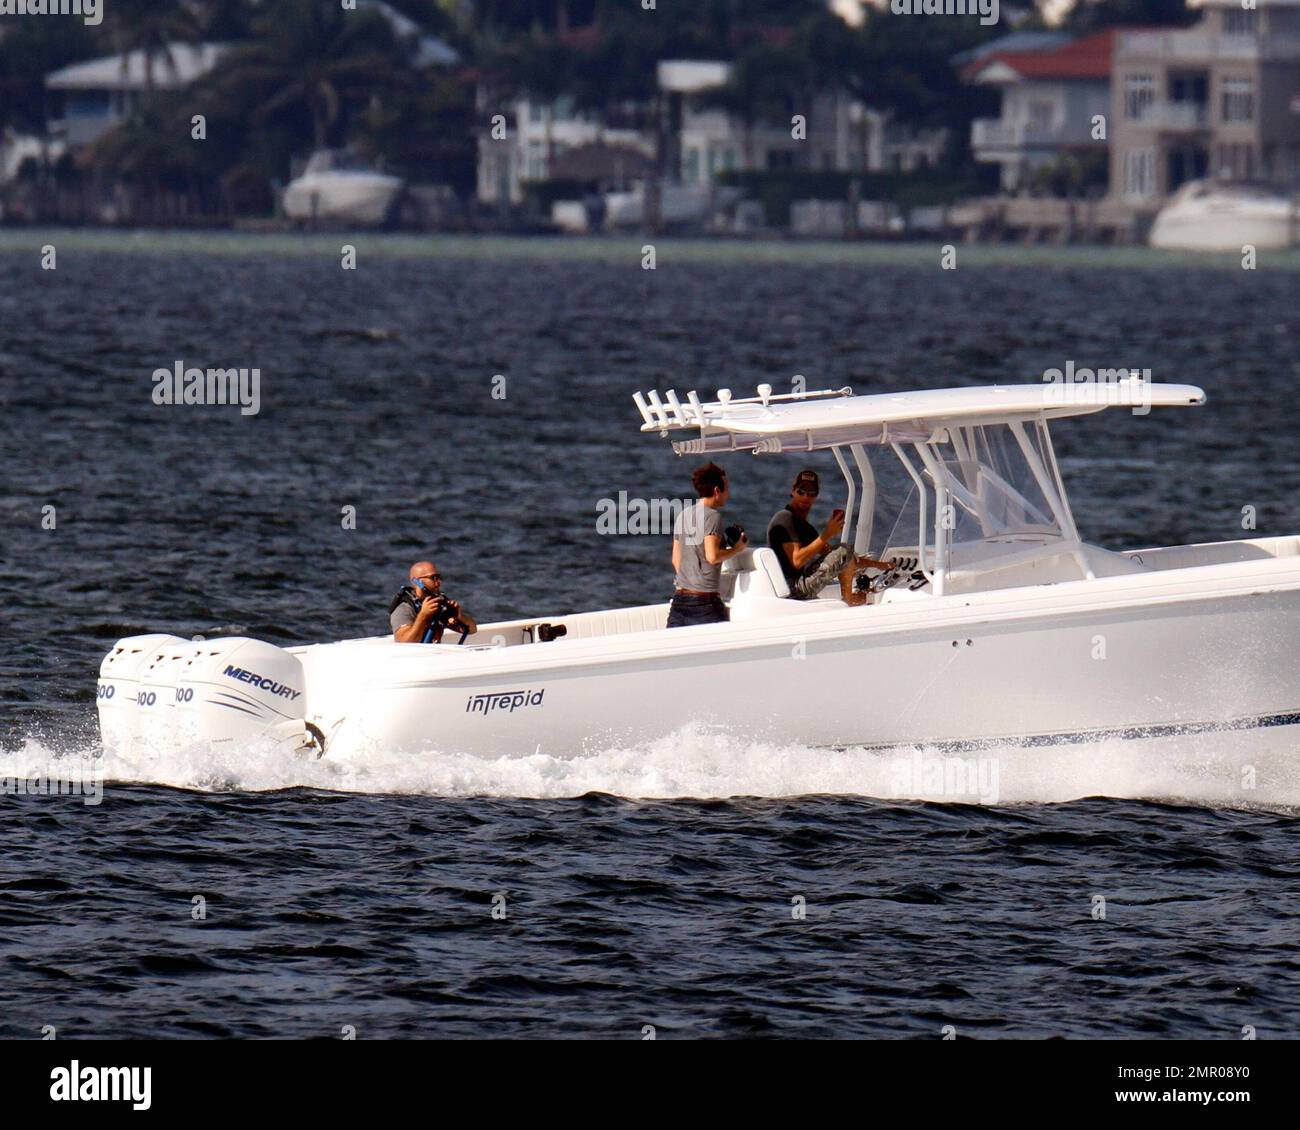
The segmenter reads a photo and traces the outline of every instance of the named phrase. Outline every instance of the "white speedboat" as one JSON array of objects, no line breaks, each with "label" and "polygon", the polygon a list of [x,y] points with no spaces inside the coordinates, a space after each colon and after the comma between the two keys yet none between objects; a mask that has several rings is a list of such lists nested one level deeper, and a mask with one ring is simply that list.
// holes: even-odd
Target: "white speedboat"
[{"label": "white speedboat", "polygon": [[1247,244],[1259,249],[1287,249],[1296,242],[1298,217],[1295,201],[1283,191],[1270,185],[1216,180],[1197,180],[1183,185],[1157,215],[1149,237],[1150,246],[1162,249],[1204,251],[1240,251]]},{"label": "white speedboat", "polygon": [[387,220],[404,183],[400,178],[375,171],[358,155],[345,150],[319,150],[311,156],[301,176],[291,181],[284,190],[282,201],[283,210],[289,219],[300,222],[379,226]]},{"label": "white speedboat", "polygon": [[[1076,528],[1048,431],[1054,419],[1128,407],[1136,428],[1148,408],[1201,405],[1205,394],[1195,386],[1122,380],[1112,384],[999,386],[854,396],[849,389],[747,399],[636,395],[645,434],[667,437],[682,456],[832,454],[845,478],[846,526],[857,548],[901,563],[874,578],[867,606],[844,604],[835,583],[816,600],[792,601],[772,549],[754,547],[723,566],[731,622],[666,630],[667,603],[582,612],[547,608],[535,617],[486,624],[464,643],[400,644],[383,637],[283,648],[245,637],[192,642],[157,635],[123,639],[102,662],[98,699],[104,744],[128,757],[196,742],[244,744],[260,740],[325,758],[363,758],[369,750],[462,751],[489,757],[543,753],[560,757],[662,737],[690,724],[716,728],[734,737],[837,747],[1071,746],[1105,740],[1160,742],[1213,731],[1215,745],[1273,743],[1292,749],[1300,738],[1300,538],[1291,536],[1116,551],[1085,542]],[[878,469],[911,484],[911,494],[882,539],[874,528]]]}]

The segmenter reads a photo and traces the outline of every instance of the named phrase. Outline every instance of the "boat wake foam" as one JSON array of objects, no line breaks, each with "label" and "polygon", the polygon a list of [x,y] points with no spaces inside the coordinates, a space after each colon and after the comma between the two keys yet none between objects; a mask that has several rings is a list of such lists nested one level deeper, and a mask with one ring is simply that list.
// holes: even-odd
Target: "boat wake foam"
[{"label": "boat wake foam", "polygon": [[1275,750],[1237,748],[1232,734],[1185,734],[1144,743],[1110,738],[1093,744],[1043,748],[993,747],[962,755],[921,746],[890,749],[829,749],[736,740],[694,724],[662,739],[561,757],[543,754],[495,758],[436,750],[416,755],[378,749],[350,763],[288,755],[256,742],[237,748],[199,745],[129,764],[94,745],[51,746],[31,737],[18,749],[0,753],[0,789],[10,792],[69,793],[93,804],[96,784],[109,799],[115,783],[153,784],[209,792],[252,792],[302,788],[365,794],[563,798],[598,792],[636,799],[774,797],[826,794],[984,805],[1059,803],[1090,796],[1184,802],[1211,807],[1300,809],[1300,762],[1283,740]]}]

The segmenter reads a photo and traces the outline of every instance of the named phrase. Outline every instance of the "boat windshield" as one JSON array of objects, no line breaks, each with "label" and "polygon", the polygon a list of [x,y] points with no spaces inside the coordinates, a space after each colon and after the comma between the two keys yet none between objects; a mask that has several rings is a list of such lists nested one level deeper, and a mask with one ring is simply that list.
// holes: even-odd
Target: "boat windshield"
[{"label": "boat windshield", "polygon": [[[1074,536],[1045,423],[1038,419],[1022,422],[950,427],[940,443],[911,445],[911,452],[897,446],[896,451],[912,483],[904,503],[885,519],[890,532],[883,548],[919,547],[925,560],[932,560],[936,527],[942,525],[955,565],[977,569],[983,556],[1001,557],[1018,547],[1045,546]],[[945,489],[942,499],[936,489],[936,481]]]},{"label": "boat windshield", "polygon": [[355,152],[344,150],[318,150],[311,156],[304,170],[304,174],[316,174],[328,172],[355,171],[366,171],[369,167],[365,159]]},{"label": "boat windshield", "polygon": [[[1044,494],[1044,485],[1052,488],[1052,459],[1045,447],[1045,429],[1032,425],[1022,430],[1030,451],[1024,451],[1009,425],[984,425],[951,430],[949,445],[937,445],[938,460],[945,473],[952,511],[951,540],[954,545],[991,539],[1029,541],[1063,537],[1062,528],[1051,500]],[[1035,460],[1042,469],[1046,482],[1041,484],[1034,468]]]}]

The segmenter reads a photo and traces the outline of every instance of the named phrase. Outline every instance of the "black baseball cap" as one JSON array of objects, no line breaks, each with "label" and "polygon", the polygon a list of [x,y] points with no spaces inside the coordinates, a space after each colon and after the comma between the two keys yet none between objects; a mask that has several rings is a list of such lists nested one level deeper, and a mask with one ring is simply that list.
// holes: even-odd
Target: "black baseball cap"
[{"label": "black baseball cap", "polygon": [[819,493],[820,489],[820,482],[818,473],[811,469],[804,469],[797,474],[792,487],[792,492],[804,488]]}]

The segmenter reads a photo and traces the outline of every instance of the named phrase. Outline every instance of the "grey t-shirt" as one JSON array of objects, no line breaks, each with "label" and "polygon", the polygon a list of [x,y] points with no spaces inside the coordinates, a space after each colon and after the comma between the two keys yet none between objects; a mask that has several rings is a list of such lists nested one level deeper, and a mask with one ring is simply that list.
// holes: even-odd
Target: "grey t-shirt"
[{"label": "grey t-shirt", "polygon": [[399,629],[414,623],[416,615],[407,602],[400,602],[390,615],[390,625],[394,635]]},{"label": "grey t-shirt", "polygon": [[705,555],[705,538],[709,536],[723,537],[723,519],[719,509],[697,502],[681,511],[674,525],[674,539],[681,544],[680,563],[675,582],[676,588],[715,593],[720,591],[721,565],[709,565]]}]

